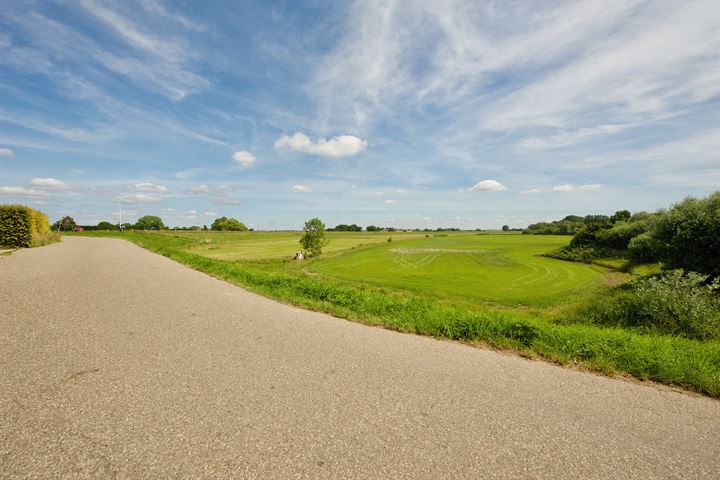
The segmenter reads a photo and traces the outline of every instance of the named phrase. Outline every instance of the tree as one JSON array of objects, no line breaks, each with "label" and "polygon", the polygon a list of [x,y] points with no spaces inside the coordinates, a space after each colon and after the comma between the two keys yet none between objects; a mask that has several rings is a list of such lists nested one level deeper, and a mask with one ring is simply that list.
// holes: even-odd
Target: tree
[{"label": "tree", "polygon": [[382,230],[382,228],[377,226],[371,225],[370,225],[366,227],[366,231],[371,232],[377,232]]},{"label": "tree", "polygon": [[502,227],[502,231],[506,232],[510,230],[510,227],[507,225],[503,225]]},{"label": "tree", "polygon": [[211,227],[212,230],[223,231],[247,231],[247,227],[241,222],[234,218],[229,218],[222,216],[224,217],[217,218],[213,223]]},{"label": "tree", "polygon": [[146,230],[161,230],[166,228],[159,216],[146,215],[138,219],[136,225],[140,228]]},{"label": "tree", "polygon": [[70,231],[74,229],[77,225],[73,218],[69,216],[65,216],[59,220],[54,223],[52,227],[53,230]]},{"label": "tree", "polygon": [[718,191],[703,199],[688,198],[672,207],[665,215],[660,218],[651,233],[655,240],[662,246],[660,252],[660,260],[664,262],[666,266],[673,268],[680,268],[710,275],[715,278],[720,278],[720,220],[720,191]]},{"label": "tree", "polygon": [[300,243],[303,249],[311,256],[318,256],[322,253],[322,248],[328,244],[329,240],[325,238],[325,234],[326,228],[324,223],[318,218],[313,218],[305,222],[304,229],[304,233],[300,239]]},{"label": "tree", "polygon": [[115,230],[117,229],[116,225],[113,224],[107,221],[102,221],[98,223],[97,228],[99,230]]},{"label": "tree", "polygon": [[629,221],[631,217],[631,213],[627,210],[619,210],[621,211],[616,211],[615,214],[610,217],[610,219],[613,223]]}]

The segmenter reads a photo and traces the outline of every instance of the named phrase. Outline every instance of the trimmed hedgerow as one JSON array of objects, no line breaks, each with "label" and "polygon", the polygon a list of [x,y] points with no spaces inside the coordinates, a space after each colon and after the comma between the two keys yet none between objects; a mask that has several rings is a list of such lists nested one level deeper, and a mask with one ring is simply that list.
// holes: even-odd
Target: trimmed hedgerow
[{"label": "trimmed hedgerow", "polygon": [[50,230],[48,217],[41,212],[22,205],[0,205],[0,246],[14,248],[31,247],[46,243],[47,238]]}]

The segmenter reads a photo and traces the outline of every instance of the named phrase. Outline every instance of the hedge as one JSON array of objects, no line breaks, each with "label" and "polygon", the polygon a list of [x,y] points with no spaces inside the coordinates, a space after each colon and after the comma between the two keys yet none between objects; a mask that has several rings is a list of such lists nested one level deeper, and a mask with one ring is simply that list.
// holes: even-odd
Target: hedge
[{"label": "hedge", "polygon": [[30,247],[38,245],[46,236],[50,229],[48,217],[41,212],[22,205],[0,205],[0,246],[13,248]]}]

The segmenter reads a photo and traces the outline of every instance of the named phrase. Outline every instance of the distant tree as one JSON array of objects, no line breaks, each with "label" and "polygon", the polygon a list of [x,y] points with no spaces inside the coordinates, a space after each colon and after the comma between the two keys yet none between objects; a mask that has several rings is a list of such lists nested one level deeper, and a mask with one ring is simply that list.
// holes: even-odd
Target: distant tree
[{"label": "distant tree", "polygon": [[207,231],[208,229],[207,225],[203,225],[203,231]]},{"label": "distant tree", "polygon": [[377,232],[383,230],[381,229],[383,228],[372,225],[370,225],[366,227],[366,231],[369,232]]},{"label": "distant tree", "polygon": [[311,256],[319,256],[321,253],[324,246],[326,246],[329,240],[325,238],[325,234],[326,228],[324,223],[318,218],[313,218],[305,222],[304,229],[304,233],[300,239],[300,243],[303,249]]},{"label": "distant tree", "polygon": [[74,219],[69,216],[65,216],[59,220],[54,223],[52,227],[53,230],[70,231],[74,229],[77,225]]},{"label": "distant tree", "polygon": [[610,217],[611,222],[615,223],[620,222],[626,222],[630,220],[631,219],[631,215],[630,211],[626,210],[619,210],[621,211],[616,211],[615,214]]},{"label": "distant tree", "polygon": [[102,221],[98,223],[97,228],[99,230],[116,230],[117,226],[107,221]]},{"label": "distant tree", "polygon": [[510,227],[507,225],[503,225],[501,230],[506,232],[510,230]]},{"label": "distant tree", "polygon": [[219,218],[214,221],[211,227],[212,230],[225,231],[248,231],[247,227],[241,222],[234,218],[228,218],[223,216]]},{"label": "distant tree", "polygon": [[161,218],[157,216],[148,215],[141,217],[137,220],[136,225],[139,229],[150,230],[162,230],[166,228]]},{"label": "distant tree", "polygon": [[355,224],[349,225],[344,224],[340,224],[335,227],[336,228],[330,229],[326,229],[329,231],[362,231],[362,227],[359,226]]}]

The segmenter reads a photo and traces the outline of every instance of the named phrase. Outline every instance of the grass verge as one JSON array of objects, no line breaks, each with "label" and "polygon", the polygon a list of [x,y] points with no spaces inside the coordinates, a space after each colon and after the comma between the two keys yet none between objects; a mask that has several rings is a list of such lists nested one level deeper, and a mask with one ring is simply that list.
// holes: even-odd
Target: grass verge
[{"label": "grass verge", "polygon": [[254,265],[212,259],[181,250],[185,243],[179,236],[126,232],[121,234],[93,232],[92,236],[108,236],[126,239],[142,247],[198,270],[287,303],[398,331],[487,344],[495,348],[516,350],[524,356],[539,357],[561,364],[572,364],[606,374],[628,374],[643,380],[651,380],[692,390],[720,399],[720,341],[700,341],[668,335],[636,333],[627,329],[578,324],[558,324],[538,319],[521,313],[496,310],[474,310],[446,305],[419,296],[391,293],[379,289],[339,285],[321,278],[263,270]]}]

